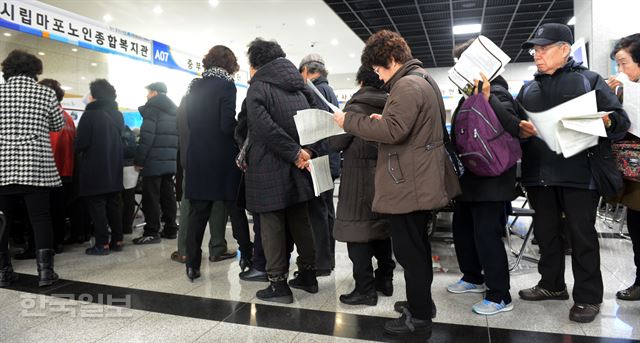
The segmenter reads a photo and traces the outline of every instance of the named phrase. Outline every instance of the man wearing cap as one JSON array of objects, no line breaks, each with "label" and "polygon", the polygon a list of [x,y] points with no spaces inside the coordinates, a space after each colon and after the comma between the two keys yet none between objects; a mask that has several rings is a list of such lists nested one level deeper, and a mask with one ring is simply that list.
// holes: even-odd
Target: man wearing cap
[{"label": "man wearing cap", "polygon": [[[176,165],[178,142],[176,115],[177,107],[167,96],[167,86],[161,82],[156,82],[145,87],[148,91],[147,104],[138,108],[143,118],[134,164],[136,168],[142,174],[142,209],[144,213],[146,222],[143,235],[133,240],[133,244],[146,244],[159,243],[161,237],[175,240],[177,232],[176,215],[177,210],[175,193],[174,176],[176,172]],[[164,229],[160,235],[161,219],[164,223]]]},{"label": "man wearing cap", "polygon": [[[574,278],[573,296],[574,304],[570,311],[569,319],[578,322],[592,322],[597,315],[603,298],[603,283],[600,268],[599,241],[595,227],[597,205],[599,197],[589,163],[597,163],[589,157],[587,149],[569,158],[550,150],[544,141],[538,138],[536,129],[530,121],[524,120],[519,123],[522,142],[522,183],[525,187],[532,207],[536,212],[534,219],[534,234],[539,243],[541,256],[538,266],[541,279],[536,286],[518,292],[523,300],[565,300],[569,299],[564,277],[565,263],[561,225],[563,216],[572,244],[572,266]],[[612,112],[602,118],[608,137],[600,140],[600,147],[610,145],[612,140],[620,139],[630,126],[629,120],[617,98],[600,75],[587,69],[570,56],[573,37],[569,26],[551,23],[540,26],[531,38],[522,45],[533,57],[538,71],[531,82],[523,86],[517,97],[521,117],[526,119],[525,109],[531,112],[544,111],[594,90],[596,94],[598,111]]]},{"label": "man wearing cap", "polygon": [[[335,241],[333,237],[333,229],[335,218],[335,210],[333,200],[333,189],[323,193],[309,203],[309,214],[314,235],[316,250],[316,262],[317,276],[328,276],[335,267]],[[331,109],[320,96],[337,107],[339,102],[327,79],[328,72],[323,59],[319,54],[309,54],[302,59],[299,70],[305,82],[311,81],[320,94],[313,91],[318,108],[333,113]],[[314,158],[329,154],[331,175],[334,180],[340,176],[340,154],[335,152],[330,153],[327,139],[314,143],[313,148],[317,154]]]}]

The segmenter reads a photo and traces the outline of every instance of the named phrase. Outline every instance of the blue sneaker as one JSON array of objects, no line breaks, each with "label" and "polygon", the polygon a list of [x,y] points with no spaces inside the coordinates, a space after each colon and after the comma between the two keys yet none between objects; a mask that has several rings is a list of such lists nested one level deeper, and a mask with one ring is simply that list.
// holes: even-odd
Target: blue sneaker
[{"label": "blue sneaker", "polygon": [[486,288],[483,284],[478,285],[470,283],[460,280],[455,283],[447,286],[447,290],[451,293],[459,294],[464,293],[481,293],[485,292]]},{"label": "blue sneaker", "polygon": [[497,314],[501,312],[505,312],[513,310],[514,307],[512,303],[506,304],[502,300],[499,304],[494,302],[489,301],[485,299],[473,305],[472,309],[475,313],[483,315],[493,315]]}]

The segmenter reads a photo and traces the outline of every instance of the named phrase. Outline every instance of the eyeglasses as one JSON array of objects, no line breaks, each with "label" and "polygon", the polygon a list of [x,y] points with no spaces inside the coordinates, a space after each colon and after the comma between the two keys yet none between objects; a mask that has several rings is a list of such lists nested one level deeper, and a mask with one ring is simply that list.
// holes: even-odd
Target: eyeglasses
[{"label": "eyeglasses", "polygon": [[560,46],[566,43],[563,42],[558,42],[550,44],[543,46],[535,46],[532,48],[528,50],[528,51],[531,56],[535,56],[537,54],[546,54],[552,47],[559,46]]},{"label": "eyeglasses", "polygon": [[377,66],[379,67],[374,67],[373,70],[377,75],[380,75],[379,71],[381,67]]}]

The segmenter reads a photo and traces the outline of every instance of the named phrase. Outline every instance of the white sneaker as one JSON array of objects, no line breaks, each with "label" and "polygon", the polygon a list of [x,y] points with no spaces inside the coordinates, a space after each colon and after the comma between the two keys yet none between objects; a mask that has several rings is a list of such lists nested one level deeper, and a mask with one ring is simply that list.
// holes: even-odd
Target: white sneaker
[{"label": "white sneaker", "polygon": [[451,293],[459,294],[464,293],[481,293],[485,292],[486,288],[484,284],[479,285],[470,283],[460,280],[455,283],[447,286],[447,290]]},{"label": "white sneaker", "polygon": [[472,309],[475,313],[483,315],[493,315],[497,314],[501,312],[505,312],[513,310],[514,307],[512,302],[506,305],[503,300],[499,303],[492,302],[485,299],[473,305]]}]

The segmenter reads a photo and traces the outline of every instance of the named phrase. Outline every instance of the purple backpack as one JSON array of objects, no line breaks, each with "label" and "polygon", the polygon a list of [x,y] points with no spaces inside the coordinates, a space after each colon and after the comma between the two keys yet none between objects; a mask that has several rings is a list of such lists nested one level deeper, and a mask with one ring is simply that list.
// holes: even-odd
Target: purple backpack
[{"label": "purple backpack", "polygon": [[493,109],[480,93],[472,96],[465,100],[454,119],[455,143],[459,158],[466,169],[478,176],[490,177],[500,175],[515,165],[522,155],[519,141],[504,130]]}]

